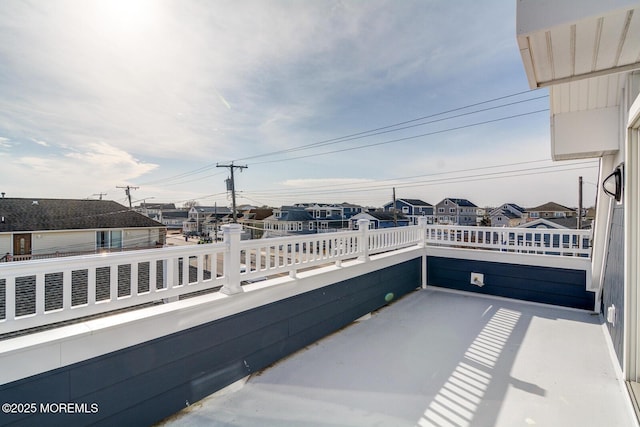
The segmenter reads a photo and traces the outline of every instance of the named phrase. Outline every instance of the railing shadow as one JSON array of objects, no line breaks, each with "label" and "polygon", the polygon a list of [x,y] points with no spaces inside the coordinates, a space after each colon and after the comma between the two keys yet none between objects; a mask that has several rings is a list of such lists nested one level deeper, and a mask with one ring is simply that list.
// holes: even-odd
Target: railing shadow
[{"label": "railing shadow", "polygon": [[[243,390],[230,397],[216,399],[206,411],[219,417],[222,410],[239,422],[261,420],[269,425],[280,422],[307,422],[314,425],[361,425],[366,421],[369,425],[470,426],[492,426],[510,416],[512,410],[503,406],[513,404],[513,398],[507,400],[507,395],[517,394],[534,408],[550,397],[547,382],[538,380],[534,374],[536,369],[543,369],[544,358],[535,361],[535,355],[547,352],[543,344],[537,349],[525,341],[532,324],[537,319],[599,323],[599,319],[587,313],[435,291],[419,291],[404,298],[362,324],[356,324],[298,353],[251,378]],[[242,402],[262,400],[258,411],[245,411]],[[535,422],[540,411],[528,411],[527,419],[517,419],[518,423]],[[525,343],[527,353],[520,358]],[[573,381],[570,376],[560,381]]]}]

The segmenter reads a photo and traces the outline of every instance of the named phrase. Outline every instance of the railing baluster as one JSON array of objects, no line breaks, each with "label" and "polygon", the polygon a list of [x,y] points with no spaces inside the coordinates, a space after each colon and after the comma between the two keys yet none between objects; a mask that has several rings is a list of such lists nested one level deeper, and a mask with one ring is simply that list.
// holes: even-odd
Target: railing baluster
[{"label": "railing baluster", "polygon": [[43,314],[45,310],[45,273],[36,274],[35,287],[35,313],[33,314],[39,315]]}]

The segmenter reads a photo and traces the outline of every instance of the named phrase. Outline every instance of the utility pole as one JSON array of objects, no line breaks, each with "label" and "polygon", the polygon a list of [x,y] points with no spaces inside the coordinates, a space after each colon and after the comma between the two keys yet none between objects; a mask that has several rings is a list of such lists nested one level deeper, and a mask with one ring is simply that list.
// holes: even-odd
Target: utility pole
[{"label": "utility pole", "polygon": [[579,175],[579,179],[578,204],[578,211],[577,226],[578,230],[582,229],[582,221],[583,199],[583,177]]},{"label": "utility pole", "polygon": [[393,210],[394,226],[396,227],[398,226],[397,217],[396,200],[396,196],[395,187],[393,187],[393,195],[392,193],[393,199]]},{"label": "utility pole", "polygon": [[230,164],[224,165],[217,164],[216,167],[222,167],[229,168],[230,172],[230,180],[228,181],[230,184],[227,189],[231,191],[232,195],[232,203],[233,223],[237,223],[236,197],[235,190],[234,169],[240,169],[240,170],[248,168],[248,166],[240,166],[234,165],[232,161]]},{"label": "utility pole", "polygon": [[132,209],[131,193],[130,190],[132,189],[137,190],[135,189],[139,189],[139,187],[137,187],[126,185],[128,186],[119,186],[115,187],[118,188],[125,189],[125,193],[128,199],[129,203],[129,208]]}]

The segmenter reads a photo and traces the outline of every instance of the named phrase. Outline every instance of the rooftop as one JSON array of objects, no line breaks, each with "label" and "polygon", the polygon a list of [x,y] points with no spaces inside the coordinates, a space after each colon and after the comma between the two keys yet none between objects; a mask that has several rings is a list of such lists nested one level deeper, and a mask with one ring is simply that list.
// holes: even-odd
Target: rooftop
[{"label": "rooftop", "polygon": [[0,232],[91,229],[108,228],[157,227],[164,227],[161,223],[157,222],[114,201],[100,200],[52,199],[0,198],[0,205]]},{"label": "rooftop", "polygon": [[370,319],[356,323],[300,351],[271,367],[254,374],[241,389],[219,392],[162,423],[166,426],[263,426],[267,425],[430,426],[515,426],[519,425],[590,426],[636,426],[620,374],[614,366],[601,318],[591,313],[549,306],[426,289],[417,291],[374,313]]}]

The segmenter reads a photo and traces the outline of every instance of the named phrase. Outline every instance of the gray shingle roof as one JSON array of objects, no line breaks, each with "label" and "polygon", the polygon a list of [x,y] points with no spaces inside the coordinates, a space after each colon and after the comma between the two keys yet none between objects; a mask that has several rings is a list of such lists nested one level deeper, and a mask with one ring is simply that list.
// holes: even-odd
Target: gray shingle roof
[{"label": "gray shingle roof", "polygon": [[478,207],[467,199],[454,198],[450,198],[447,200],[450,200],[457,204],[459,206],[474,207]]},{"label": "gray shingle roof", "polygon": [[546,212],[544,211],[554,212],[575,211],[575,209],[572,209],[554,202],[548,202],[544,204],[533,208],[526,209],[530,212]]},{"label": "gray shingle roof", "polygon": [[402,198],[397,200],[401,200],[413,206],[426,206],[431,207],[432,205],[419,199],[410,199]]},{"label": "gray shingle roof", "polygon": [[6,232],[58,230],[87,229],[165,227],[164,225],[113,201],[101,200],[45,199],[1,198],[0,203],[0,232]]}]

